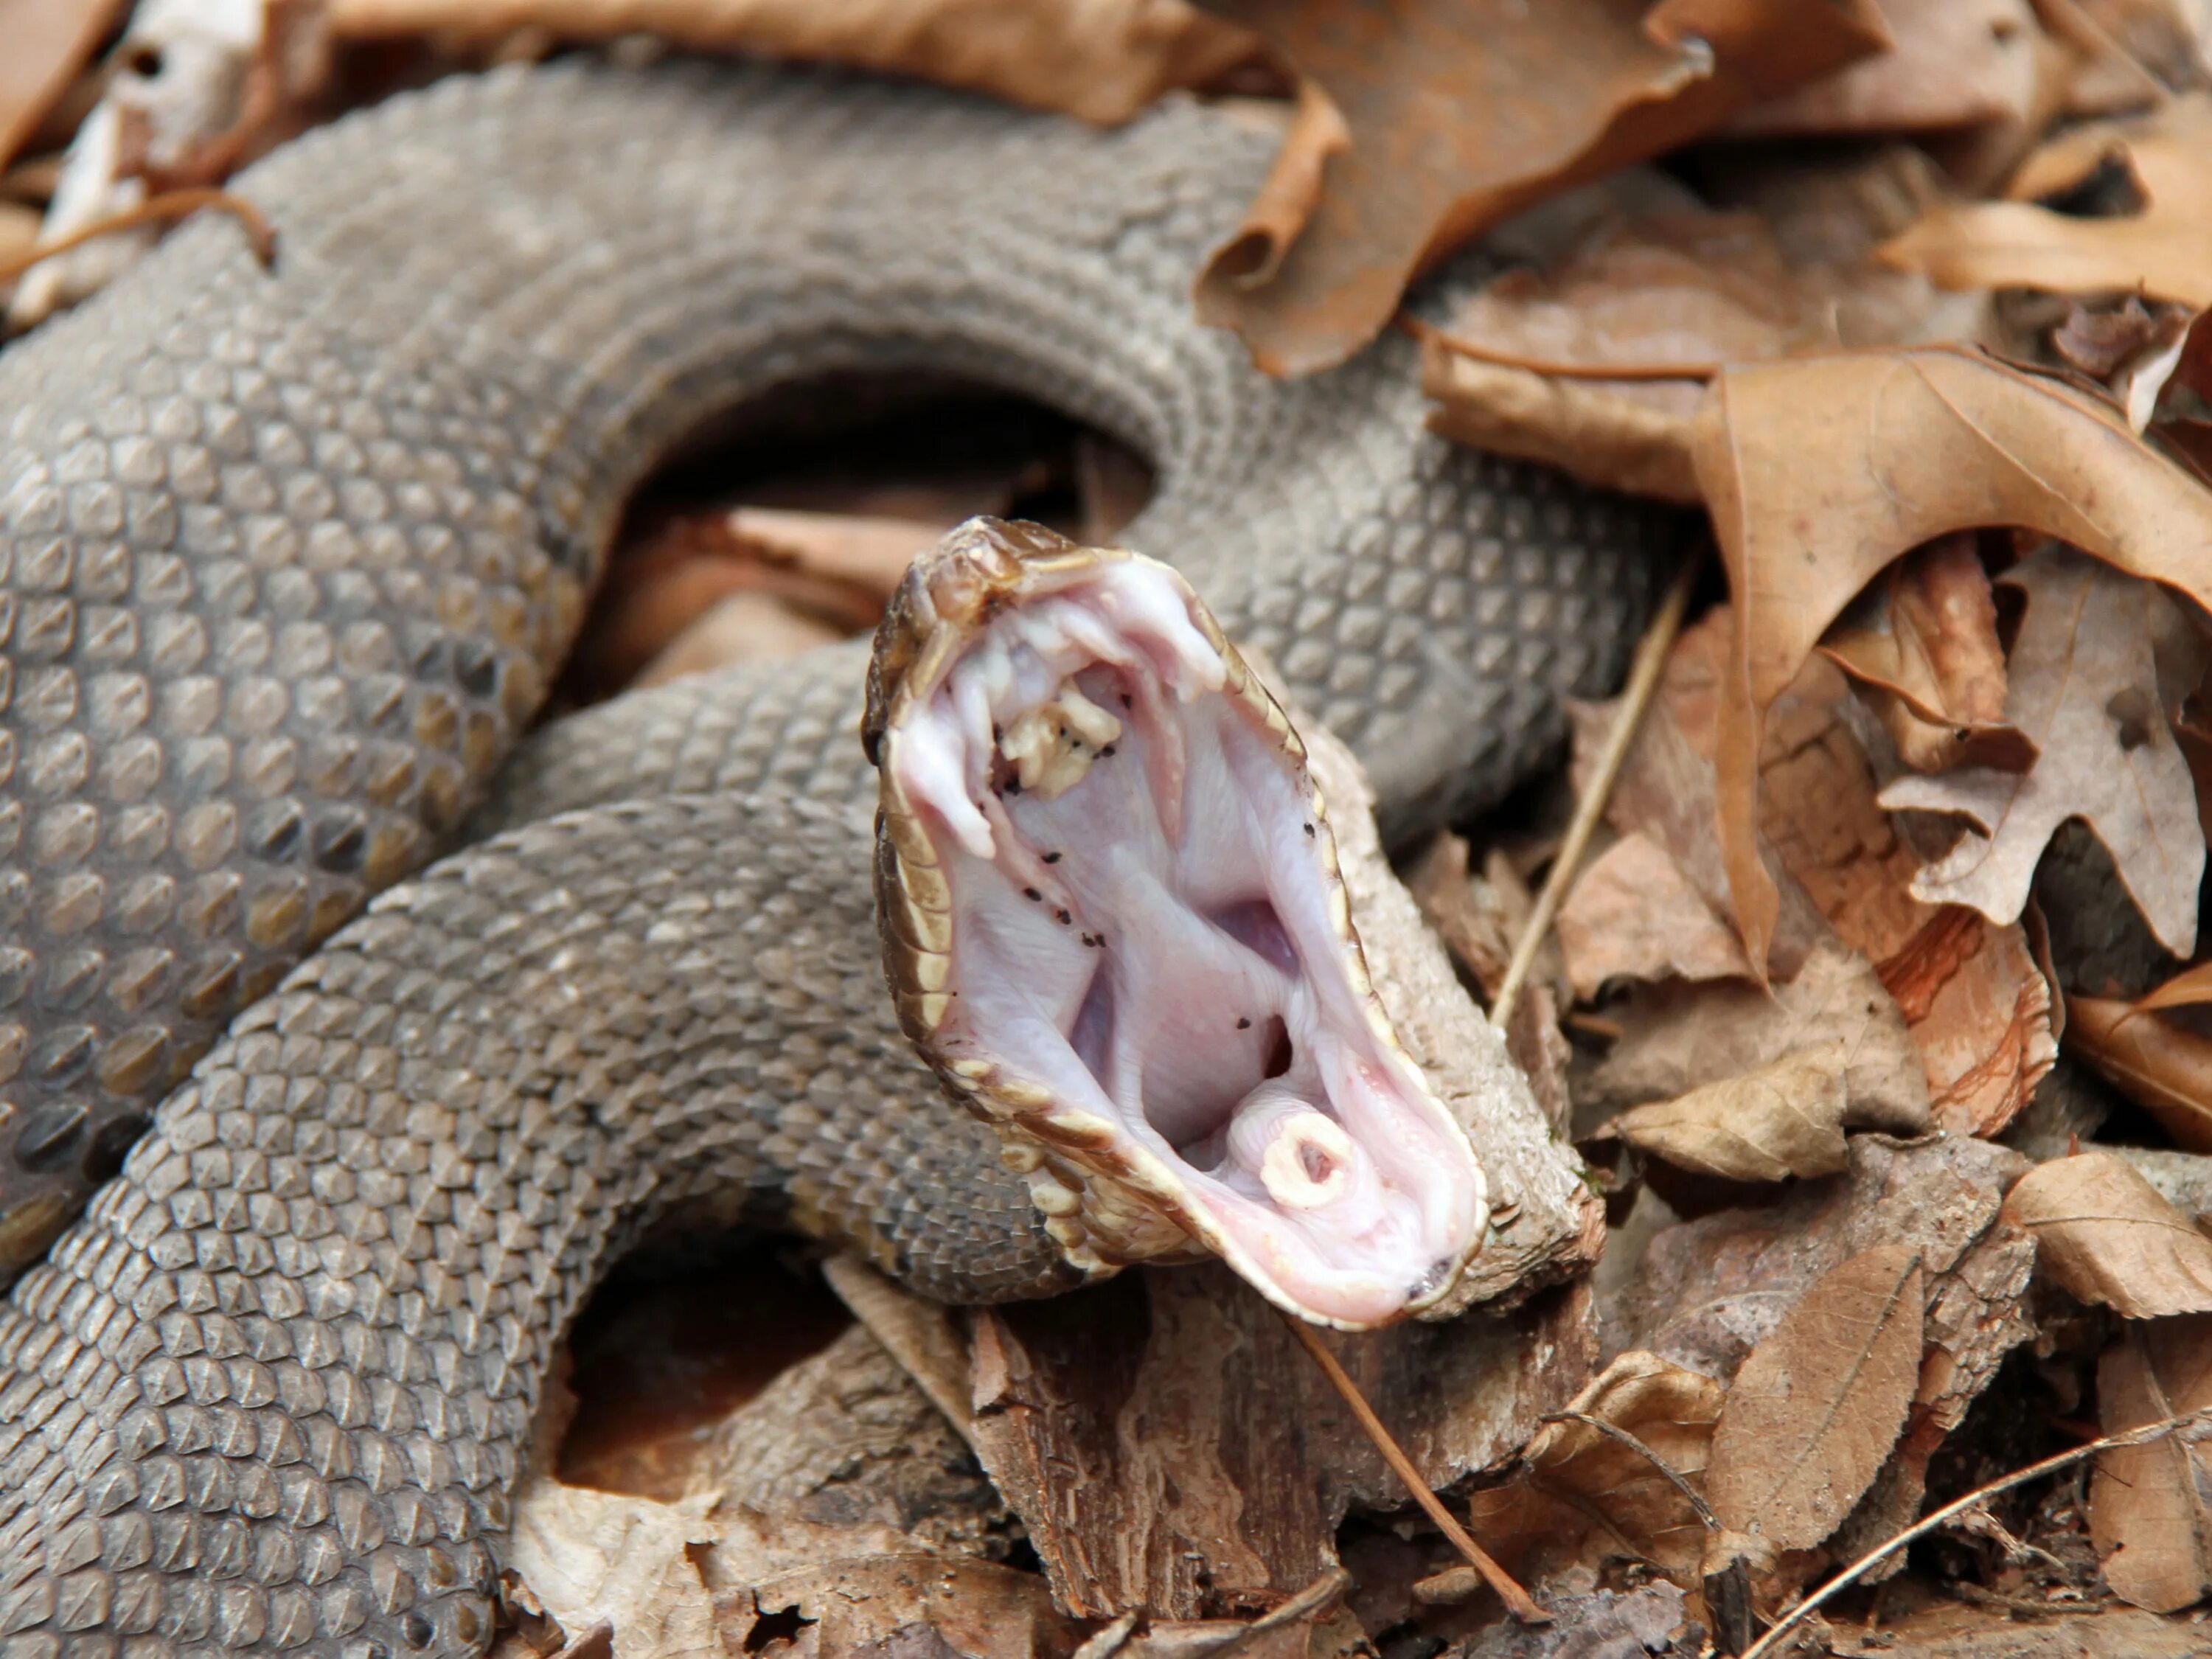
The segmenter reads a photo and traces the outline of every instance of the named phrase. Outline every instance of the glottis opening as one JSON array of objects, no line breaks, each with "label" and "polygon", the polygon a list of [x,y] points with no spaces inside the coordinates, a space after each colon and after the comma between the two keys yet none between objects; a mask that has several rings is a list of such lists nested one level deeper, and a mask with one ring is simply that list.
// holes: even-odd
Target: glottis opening
[{"label": "glottis opening", "polygon": [[979,1061],[1049,1093],[1053,1116],[1104,1139],[1079,1157],[1087,1168],[1116,1170],[1281,1305],[1313,1319],[1355,1328],[1388,1322],[1443,1294],[1471,1251],[1483,1217],[1481,1176],[1463,1135],[1400,1050],[1365,980],[1330,841],[1295,739],[1260,689],[1200,629],[1181,580],[1147,560],[1108,556],[1085,577],[993,613],[905,720],[886,759],[940,860],[951,906],[948,1011],[929,1040],[947,1064]]}]

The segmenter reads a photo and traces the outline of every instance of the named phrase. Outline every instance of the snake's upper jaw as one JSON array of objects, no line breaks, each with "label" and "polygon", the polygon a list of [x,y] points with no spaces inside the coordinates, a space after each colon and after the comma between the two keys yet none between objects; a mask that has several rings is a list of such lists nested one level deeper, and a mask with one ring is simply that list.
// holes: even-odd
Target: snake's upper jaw
[{"label": "snake's upper jaw", "polygon": [[888,967],[906,1029],[950,1085],[991,1117],[1070,1259],[1096,1270],[1203,1243],[1281,1306],[1311,1320],[1354,1329],[1387,1322],[1440,1297],[1472,1253],[1485,1221],[1484,1179],[1463,1133],[1400,1047],[1369,983],[1322,807],[1290,724],[1173,571],[1131,554],[1081,550],[1039,531],[975,520],[916,566],[879,635],[867,738],[884,775],[877,884]]}]

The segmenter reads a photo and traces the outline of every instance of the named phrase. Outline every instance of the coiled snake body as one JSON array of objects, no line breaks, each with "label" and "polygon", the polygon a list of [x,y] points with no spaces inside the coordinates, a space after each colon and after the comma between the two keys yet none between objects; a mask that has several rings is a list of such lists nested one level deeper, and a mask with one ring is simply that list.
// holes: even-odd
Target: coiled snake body
[{"label": "coiled snake body", "polygon": [[[845,368],[950,369],[1044,400],[1125,438],[1156,461],[1159,493],[1126,538],[1182,566],[1234,637],[1264,647],[1301,704],[1352,744],[1399,826],[1495,796],[1556,743],[1558,695],[1614,672],[1647,589],[1662,521],[1644,509],[1429,439],[1402,342],[1312,382],[1273,386],[1188,317],[1188,279],[1264,169],[1270,135],[1185,103],[1103,134],[931,91],[787,72],[566,65],[447,82],[301,140],[242,179],[280,234],[279,269],[262,271],[228,223],[191,225],[98,300],[0,356],[0,1237],[9,1267],[32,1261],[152,1115],[152,1131],[0,1313],[0,1659],[303,1650],[367,1658],[482,1648],[507,1503],[551,1348],[604,1264],[648,1226],[692,1211],[842,1237],[934,1297],[969,1301],[1048,1293],[1072,1277],[988,1134],[940,1099],[891,1019],[873,937],[859,646],[624,698],[538,733],[489,785],[577,623],[626,490],[685,431],[774,385]],[[478,842],[348,921],[372,894],[422,864],[489,787]]]}]

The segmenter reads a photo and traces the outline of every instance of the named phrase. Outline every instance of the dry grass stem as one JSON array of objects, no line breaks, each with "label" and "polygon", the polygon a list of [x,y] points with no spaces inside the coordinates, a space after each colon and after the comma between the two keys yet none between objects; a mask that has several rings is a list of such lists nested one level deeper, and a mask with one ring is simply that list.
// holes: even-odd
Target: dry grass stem
[{"label": "dry grass stem", "polygon": [[1492,1026],[1504,1030],[1543,939],[1547,936],[1600,820],[1681,624],[1703,559],[1692,556],[1684,559],[1660,609],[1640,642],[1620,704],[1592,776],[1515,947],[1489,1014]]}]

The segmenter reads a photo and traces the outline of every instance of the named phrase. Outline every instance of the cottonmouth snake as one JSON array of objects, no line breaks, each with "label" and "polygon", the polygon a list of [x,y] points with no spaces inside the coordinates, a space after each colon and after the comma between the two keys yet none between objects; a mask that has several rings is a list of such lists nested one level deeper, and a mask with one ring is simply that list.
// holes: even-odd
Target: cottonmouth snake
[{"label": "cottonmouth snake", "polygon": [[[794,72],[571,64],[447,82],[301,139],[240,181],[281,237],[272,273],[226,222],[190,225],[97,300],[0,356],[0,1226],[11,1266],[33,1259],[152,1117],[153,1129],[0,1314],[0,1656],[308,1650],[368,1658],[481,1648],[507,1498],[551,1347],[605,1262],[652,1224],[692,1212],[842,1237],[933,1296],[969,1301],[1048,1293],[1072,1273],[988,1134],[940,1097],[892,1021],[873,932],[860,646],[623,698],[532,736],[491,782],[579,621],[626,491],[686,432],[771,386],[844,368],[949,370],[1041,399],[1125,438],[1157,463],[1158,494],[1127,538],[1187,571],[1232,637],[1266,647],[1297,702],[1352,744],[1397,829],[1493,798],[1556,746],[1561,690],[1598,688],[1620,665],[1667,524],[1648,510],[1428,438],[1402,340],[1314,381],[1274,386],[1189,317],[1189,278],[1264,171],[1271,133],[1183,101],[1105,134],[933,91]],[[473,809],[475,842],[353,918],[372,893],[425,863]]]}]

